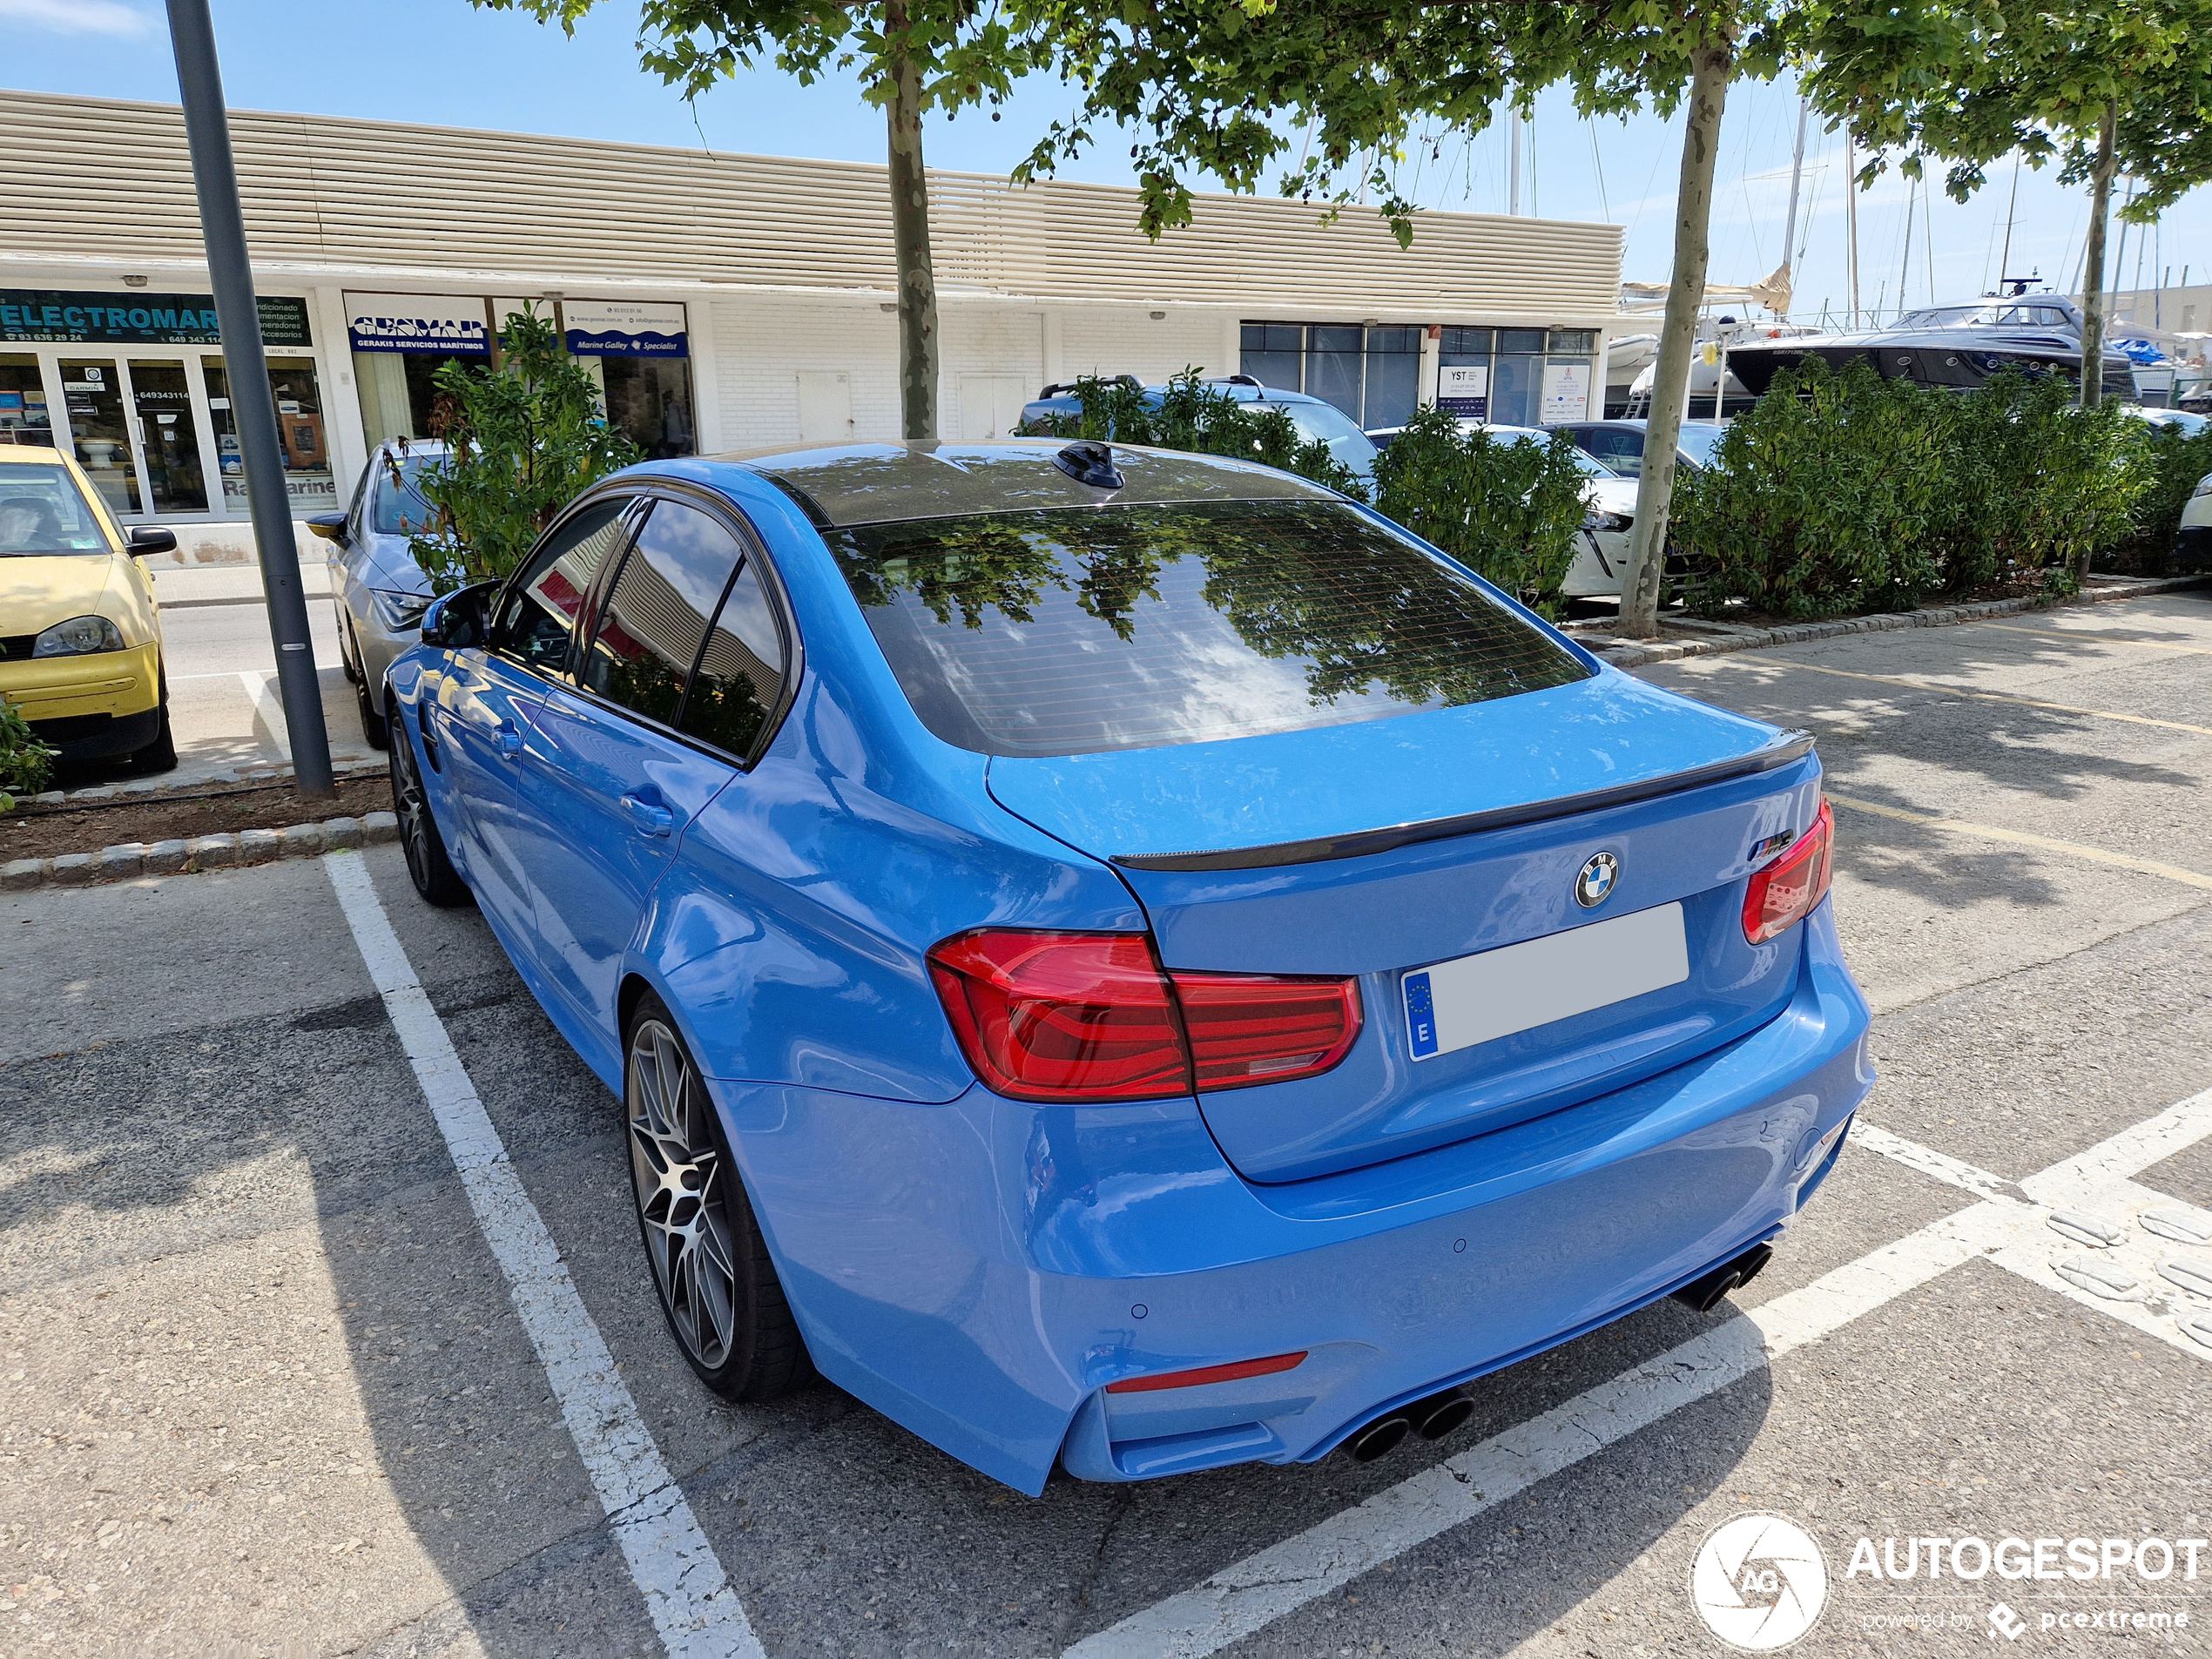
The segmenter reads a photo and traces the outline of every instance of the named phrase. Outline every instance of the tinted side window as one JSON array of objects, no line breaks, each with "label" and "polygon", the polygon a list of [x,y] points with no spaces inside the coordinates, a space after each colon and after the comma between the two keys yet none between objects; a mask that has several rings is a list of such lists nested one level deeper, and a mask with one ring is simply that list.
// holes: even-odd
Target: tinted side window
[{"label": "tinted side window", "polygon": [[584,685],[601,697],[664,725],[676,725],[687,679],[700,652],[708,625],[742,554],[735,537],[710,515],[681,502],[664,500],[654,503],[602,607],[582,672]]},{"label": "tinted side window", "polygon": [[618,497],[595,504],[559,526],[536,551],[521,576],[504,590],[493,626],[494,644],[544,672],[558,672],[565,667],[572,628],[596,576],[622,537],[624,513],[634,498]]},{"label": "tinted side window", "polygon": [[779,698],[786,669],[784,645],[770,603],[754,564],[749,559],[736,577],[710,632],[682,714],[681,730],[704,742],[740,758],[750,753]]}]

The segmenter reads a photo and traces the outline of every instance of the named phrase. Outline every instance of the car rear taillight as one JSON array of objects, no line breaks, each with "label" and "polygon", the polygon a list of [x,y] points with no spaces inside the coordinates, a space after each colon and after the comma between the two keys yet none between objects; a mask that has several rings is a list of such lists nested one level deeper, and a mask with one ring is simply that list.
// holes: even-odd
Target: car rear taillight
[{"label": "car rear taillight", "polygon": [[1290,1353],[1179,1372],[1126,1378],[1106,1385],[1106,1393],[1154,1392],[1278,1373],[1296,1368],[1307,1356],[1307,1350]]},{"label": "car rear taillight", "polygon": [[987,1086],[1010,1097],[1039,1101],[1132,1100],[1293,1080],[1328,1070],[1348,1053],[1362,1022],[1356,980],[1166,972],[1157,963],[1148,935],[981,929],[946,940],[929,952],[930,972],[964,1055]]},{"label": "car rear taillight", "polygon": [[1814,826],[1776,860],[1750,877],[1743,909],[1743,927],[1748,941],[1755,945],[1768,941],[1811,913],[1829,891],[1832,864],[1833,812],[1824,798]]}]

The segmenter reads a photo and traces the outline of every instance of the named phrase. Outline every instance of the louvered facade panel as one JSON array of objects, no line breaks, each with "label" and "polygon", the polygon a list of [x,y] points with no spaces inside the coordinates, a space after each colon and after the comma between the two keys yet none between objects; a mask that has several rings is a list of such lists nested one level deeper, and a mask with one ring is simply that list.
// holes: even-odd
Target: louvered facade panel
[{"label": "louvered facade panel", "polygon": [[[779,290],[888,292],[894,267],[883,170],[873,165],[707,152],[300,115],[236,112],[232,128],[256,264],[266,271],[390,270],[529,286],[580,279]],[[1202,197],[1191,227],[1150,242],[1136,230],[1134,190],[1060,181],[1022,188],[993,175],[933,172],[933,253],[942,292],[1056,302],[1223,306],[1259,314],[1357,314],[1426,320],[1446,315],[1548,324],[1609,316],[1617,284],[1622,235],[1617,227],[1443,212],[1420,216],[1413,247],[1402,251],[1372,213],[1355,206],[1326,225],[1313,206],[1270,199]],[[169,106],[0,91],[10,130],[40,134],[40,164],[10,177],[17,237],[8,261],[192,265],[200,260],[197,213],[180,113]]]}]

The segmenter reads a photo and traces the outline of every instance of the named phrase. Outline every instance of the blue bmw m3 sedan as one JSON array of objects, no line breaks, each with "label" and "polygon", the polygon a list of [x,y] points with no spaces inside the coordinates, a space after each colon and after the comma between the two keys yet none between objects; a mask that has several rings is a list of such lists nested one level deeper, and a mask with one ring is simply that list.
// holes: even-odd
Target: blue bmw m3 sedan
[{"label": "blue bmw m3 sedan", "polygon": [[1300,479],[1235,461],[1098,444],[854,445],[646,463],[602,481],[569,507],[510,580],[442,598],[386,682],[395,790],[411,877],[431,903],[475,902],[555,1025],[620,1100],[642,1240],[673,1338],[710,1388],[759,1400],[820,1374],[953,1455],[1030,1494],[1057,1465],[1096,1481],[1385,1451],[1465,1420],[1467,1382],[1673,1293],[1707,1307],[1750,1275],[1831,1167],[1871,1078],[1865,1004],[1841,956],[1828,895],[1832,827],[1811,739],[1684,699],[1616,671],[1389,520]]}]

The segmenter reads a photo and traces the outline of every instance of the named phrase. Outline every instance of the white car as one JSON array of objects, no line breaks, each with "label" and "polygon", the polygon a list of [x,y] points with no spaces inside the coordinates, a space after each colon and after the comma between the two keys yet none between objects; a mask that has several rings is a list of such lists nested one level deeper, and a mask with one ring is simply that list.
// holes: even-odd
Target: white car
[{"label": "white car", "polygon": [[2212,570],[2212,475],[2208,475],[2198,482],[2182,513],[2175,552],[2175,567],[2187,573]]},{"label": "white car", "polygon": [[[1623,477],[1579,447],[1574,453],[1574,462],[1588,480],[1584,496],[1586,516],[1579,533],[1575,556],[1562,583],[1563,598],[1619,597],[1628,558],[1638,487],[1635,480]],[[1548,443],[1551,429],[1493,424],[1472,419],[1460,420],[1462,428],[1484,430],[1496,442]],[[1405,428],[1393,428],[1368,433],[1379,447],[1385,447]]]}]

